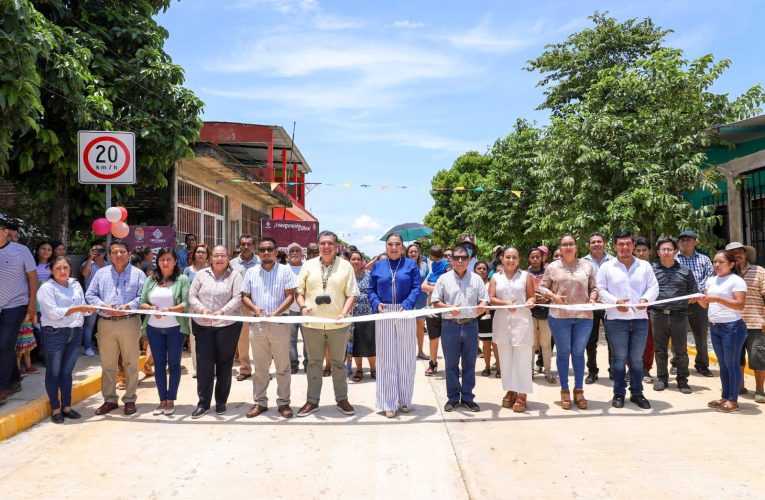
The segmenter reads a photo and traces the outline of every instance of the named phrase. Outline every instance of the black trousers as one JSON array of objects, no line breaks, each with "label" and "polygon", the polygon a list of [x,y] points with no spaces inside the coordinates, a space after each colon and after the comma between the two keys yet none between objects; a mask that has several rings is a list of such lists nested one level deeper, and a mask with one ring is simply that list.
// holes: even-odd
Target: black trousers
[{"label": "black trousers", "polygon": [[[599,337],[600,326],[605,317],[605,310],[595,310],[593,313],[593,324],[589,340],[586,347],[587,359],[587,367],[588,373],[599,374],[599,369],[597,365],[597,349]],[[610,372],[611,348],[608,342],[608,336],[606,332],[606,339],[608,348],[609,370]]]},{"label": "black trousers", "polygon": [[689,315],[688,319],[694,338],[696,353],[694,364],[695,368],[708,368],[709,364],[708,349],[708,343],[709,323],[707,310],[701,307],[698,303],[688,305],[688,311]]},{"label": "black trousers", "polygon": [[673,357],[673,364],[677,369],[676,379],[678,383],[687,382],[689,375],[689,359],[687,349],[688,314],[680,311],[669,314],[657,313],[651,311],[650,315],[655,349],[655,356],[657,371],[657,378],[667,383],[669,377],[668,368],[668,343],[671,338]]},{"label": "black trousers", "polygon": [[242,322],[238,322],[222,327],[203,326],[193,322],[192,332],[196,341],[198,405],[210,409],[214,388],[215,394],[215,403],[220,404],[225,404],[230,393],[233,363],[238,341],[242,328]]}]

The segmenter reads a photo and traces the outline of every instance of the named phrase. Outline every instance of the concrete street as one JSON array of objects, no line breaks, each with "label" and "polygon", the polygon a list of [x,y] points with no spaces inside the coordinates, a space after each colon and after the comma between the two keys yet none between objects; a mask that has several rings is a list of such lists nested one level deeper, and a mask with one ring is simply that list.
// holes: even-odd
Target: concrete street
[{"label": "concrete street", "polygon": [[[350,399],[358,413],[347,418],[334,407],[331,379],[325,377],[321,410],[310,417],[285,420],[277,416],[275,408],[253,420],[244,417],[252,402],[252,379],[234,384],[226,415],[218,416],[211,412],[197,421],[189,418],[196,402],[195,381],[184,372],[175,416],[151,416],[158,400],[152,378],[140,383],[137,415],[125,418],[121,408],[104,418],[92,415],[103,399],[98,394],[75,406],[84,420],[56,425],[47,420],[0,444],[0,477],[4,498],[269,498],[503,498],[534,497],[551,498],[762,497],[763,479],[760,451],[765,447],[762,430],[764,405],[754,403],[752,393],[741,398],[742,410],[739,414],[722,414],[706,408],[707,401],[719,397],[719,379],[691,375],[692,396],[680,394],[672,381],[669,389],[657,394],[648,386],[645,392],[654,409],[644,412],[628,401],[622,410],[610,408],[611,386],[606,373],[606,348],[599,349],[601,380],[584,390],[591,406],[586,410],[561,410],[558,385],[549,385],[537,374],[527,413],[518,415],[500,405],[503,393],[499,379],[478,377],[476,394],[483,411],[444,413],[445,385],[442,372],[432,379],[422,375],[428,362],[418,361],[413,412],[390,420],[374,410],[375,387],[366,370],[363,381],[350,386]],[[291,379],[294,410],[304,403],[306,378],[302,371]],[[274,406],[275,384],[273,380],[268,393]],[[747,376],[747,386],[753,390],[754,378]],[[483,360],[478,358],[478,372],[483,368]]]}]

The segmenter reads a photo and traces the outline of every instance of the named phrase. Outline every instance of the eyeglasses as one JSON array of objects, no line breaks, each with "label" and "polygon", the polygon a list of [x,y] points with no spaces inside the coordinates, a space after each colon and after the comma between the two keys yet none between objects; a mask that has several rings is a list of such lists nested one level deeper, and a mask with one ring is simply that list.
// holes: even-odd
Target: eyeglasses
[{"label": "eyeglasses", "polygon": [[165,258],[167,259],[161,259],[157,261],[160,263],[174,263],[175,261],[175,259],[169,258]]},{"label": "eyeglasses", "polygon": [[469,256],[465,255],[453,255],[452,258],[452,260],[459,261],[467,261],[471,258]]},{"label": "eyeglasses", "polygon": [[566,243],[562,243],[558,246],[563,247],[575,247],[576,245],[576,243],[568,242]]},{"label": "eyeglasses", "polygon": [[443,255],[445,256],[444,257],[448,259],[452,258],[452,254],[448,253]]},{"label": "eyeglasses", "polygon": [[275,251],[275,247],[259,247],[258,250],[259,252],[266,253],[270,253]]}]

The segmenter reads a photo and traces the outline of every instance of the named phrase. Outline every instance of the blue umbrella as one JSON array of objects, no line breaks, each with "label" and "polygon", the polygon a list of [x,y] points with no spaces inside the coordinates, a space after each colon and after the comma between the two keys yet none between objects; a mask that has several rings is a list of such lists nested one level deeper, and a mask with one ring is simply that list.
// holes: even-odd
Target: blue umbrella
[{"label": "blue umbrella", "polygon": [[413,241],[430,234],[435,230],[420,223],[411,222],[407,223],[399,224],[390,228],[380,239],[381,241],[385,241],[389,234],[394,233],[400,234],[404,241]]}]

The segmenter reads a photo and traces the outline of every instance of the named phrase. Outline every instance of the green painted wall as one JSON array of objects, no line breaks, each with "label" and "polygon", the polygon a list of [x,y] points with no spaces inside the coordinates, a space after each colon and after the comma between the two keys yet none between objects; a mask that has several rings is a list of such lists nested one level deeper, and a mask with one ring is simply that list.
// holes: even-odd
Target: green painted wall
[{"label": "green painted wall", "polygon": [[[709,166],[716,166],[738,158],[765,150],[765,138],[761,138],[729,146],[718,146],[707,151],[707,157]],[[704,198],[711,196],[711,192],[704,190],[700,190],[689,194],[687,197],[693,204],[697,208],[702,206]],[[727,181],[722,181],[717,184],[721,195],[727,193]],[[747,178],[748,187],[754,187],[753,182],[761,182],[761,175],[757,179]]]}]

